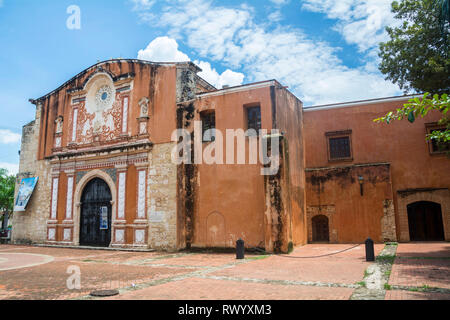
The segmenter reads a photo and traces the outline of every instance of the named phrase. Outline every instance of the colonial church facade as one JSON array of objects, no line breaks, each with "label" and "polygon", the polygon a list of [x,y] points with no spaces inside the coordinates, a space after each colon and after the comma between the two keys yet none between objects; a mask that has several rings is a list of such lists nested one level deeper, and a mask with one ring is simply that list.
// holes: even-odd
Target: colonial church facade
[{"label": "colonial church facade", "polygon": [[[426,130],[437,128],[438,114],[412,124],[402,123],[386,126],[375,124],[371,121],[407,101],[404,97],[304,108],[302,102],[275,80],[218,90],[197,75],[200,69],[192,63],[153,63],[148,61],[119,59],[99,63],[83,71],[52,92],[31,102],[36,106],[36,119],[24,127],[16,192],[18,194],[22,179],[37,178],[38,182],[25,209],[14,213],[12,239],[16,243],[40,243],[76,246],[151,248],[161,250],[177,250],[193,247],[233,247],[239,238],[244,239],[247,247],[259,247],[272,252],[288,252],[292,246],[316,241],[335,243],[359,242],[370,236],[377,241],[450,240],[450,160],[431,143],[425,141]],[[273,175],[262,175],[261,170],[265,165],[250,161],[248,154],[244,165],[226,161],[222,163],[177,163],[173,161],[173,151],[179,141],[172,136],[177,129],[183,129],[206,147],[220,142],[195,137],[195,122],[203,123],[203,127],[226,133],[228,129],[278,130],[279,170]],[[247,150],[255,139],[260,142],[265,136],[246,137],[242,146]]]}]

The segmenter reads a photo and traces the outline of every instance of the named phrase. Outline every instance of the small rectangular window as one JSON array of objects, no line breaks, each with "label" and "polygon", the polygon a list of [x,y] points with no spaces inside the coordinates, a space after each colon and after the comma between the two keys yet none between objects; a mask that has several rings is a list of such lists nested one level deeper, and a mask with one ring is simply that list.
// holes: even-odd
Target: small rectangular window
[{"label": "small rectangular window", "polygon": [[[438,143],[436,140],[433,139],[429,140],[429,149],[431,154],[437,154],[446,153],[450,151],[450,144],[449,142],[445,143]],[[438,124],[436,123],[432,123],[430,124],[426,124],[427,134],[431,134],[436,131],[442,132],[446,130],[446,127]]]},{"label": "small rectangular window", "polygon": [[329,161],[352,160],[351,132],[351,129],[346,131],[332,132],[326,134],[328,145],[328,149]]},{"label": "small rectangular window", "polygon": [[250,107],[246,108],[247,114],[247,129],[254,129],[258,134],[260,129],[261,131],[261,111],[260,106],[255,106],[257,107]]},{"label": "small rectangular window", "polygon": [[203,142],[208,142],[215,141],[215,130],[216,126],[215,117],[215,112],[207,111],[205,112],[201,112],[200,115],[202,123],[202,128]]}]

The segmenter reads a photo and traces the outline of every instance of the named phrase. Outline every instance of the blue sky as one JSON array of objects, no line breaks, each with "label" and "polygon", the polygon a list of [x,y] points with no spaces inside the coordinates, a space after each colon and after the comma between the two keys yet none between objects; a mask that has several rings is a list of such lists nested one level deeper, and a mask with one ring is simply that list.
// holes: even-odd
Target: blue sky
[{"label": "blue sky", "polygon": [[[84,69],[100,61],[112,58],[140,58],[155,61],[175,61],[192,60],[203,68],[202,76],[218,87],[275,78],[287,86],[307,105],[375,98],[402,94],[396,86],[386,81],[378,71],[377,43],[386,39],[385,26],[397,23],[389,10],[391,0],[249,0],[245,1],[185,0],[39,0],[0,0],[0,112],[0,167],[5,167],[16,173],[18,168],[21,127],[34,119],[34,106],[28,102],[28,98],[37,98],[51,91]],[[69,15],[66,9],[71,5],[79,6],[81,14],[81,29],[69,30],[66,24]]]}]

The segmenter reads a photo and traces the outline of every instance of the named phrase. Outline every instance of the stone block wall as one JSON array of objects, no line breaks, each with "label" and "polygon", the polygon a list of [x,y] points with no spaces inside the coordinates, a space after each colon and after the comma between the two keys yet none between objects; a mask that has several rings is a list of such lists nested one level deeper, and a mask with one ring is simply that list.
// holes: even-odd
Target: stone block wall
[{"label": "stone block wall", "polygon": [[177,249],[177,165],[172,163],[171,156],[172,148],[176,145],[172,143],[154,145],[149,157],[148,191],[149,225],[149,239],[148,243],[150,248],[165,250],[173,250]]},{"label": "stone block wall", "polygon": [[21,179],[31,177],[39,177],[36,188],[29,202],[25,212],[14,212],[13,219],[12,243],[42,243],[46,241],[47,235],[47,227],[46,223],[50,212],[51,184],[51,171],[50,164],[47,160],[37,161],[38,144],[40,125],[41,105],[38,104],[36,110],[36,120],[27,125],[23,129],[19,171],[16,183],[15,197],[17,197]]}]

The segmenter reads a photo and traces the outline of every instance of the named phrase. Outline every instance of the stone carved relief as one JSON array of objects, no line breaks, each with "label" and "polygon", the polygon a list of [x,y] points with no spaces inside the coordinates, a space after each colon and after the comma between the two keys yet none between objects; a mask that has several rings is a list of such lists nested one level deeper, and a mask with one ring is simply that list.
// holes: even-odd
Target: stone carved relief
[{"label": "stone carved relief", "polygon": [[54,228],[49,228],[48,231],[48,240],[53,241],[57,240],[56,239],[56,229]]},{"label": "stone carved relief", "polygon": [[73,230],[69,229],[66,229],[68,228],[64,229],[63,236],[63,240],[66,241],[71,241],[71,231]]},{"label": "stone carved relief", "polygon": [[135,244],[145,244],[145,230],[139,229],[140,230],[135,230]]},{"label": "stone carved relief", "polygon": [[130,93],[117,92],[111,79],[104,74],[100,74],[92,78],[86,88],[87,93],[86,100],[80,101],[77,107],[77,117],[73,117],[71,125],[76,129],[76,133],[74,133],[73,138],[78,144],[89,144],[93,142],[111,141],[117,138],[121,135],[123,127],[122,106],[123,98]]},{"label": "stone carved relief", "polygon": [[55,148],[59,148],[61,147],[61,143],[62,143],[61,137],[56,137],[55,140]]},{"label": "stone carved relief", "polygon": [[147,97],[143,97],[139,102],[140,112],[140,117],[148,117],[148,109],[149,99]]},{"label": "stone carved relief", "polygon": [[124,243],[125,234],[125,230],[121,229],[116,229],[115,232],[115,242],[118,243]]},{"label": "stone carved relief", "polygon": [[140,125],[139,129],[139,133],[140,135],[144,135],[147,134],[148,130],[147,132],[147,123],[145,122],[141,122]]},{"label": "stone carved relief", "polygon": [[63,118],[64,117],[60,116],[55,120],[56,127],[55,125],[55,133],[58,134],[63,132]]}]

